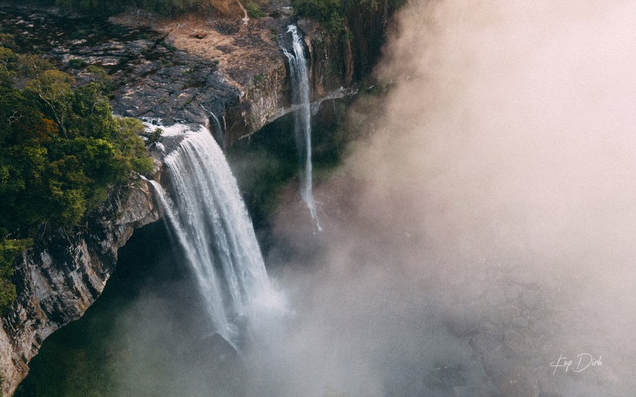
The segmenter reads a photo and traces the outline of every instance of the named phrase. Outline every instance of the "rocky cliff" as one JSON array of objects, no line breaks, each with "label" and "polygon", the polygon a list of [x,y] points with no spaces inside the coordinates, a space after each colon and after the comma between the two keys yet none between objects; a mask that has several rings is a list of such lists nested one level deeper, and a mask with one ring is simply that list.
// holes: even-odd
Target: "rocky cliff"
[{"label": "rocky cliff", "polygon": [[[284,57],[278,45],[286,39],[287,26],[293,22],[289,9],[282,6],[272,7],[267,16],[249,20],[220,18],[214,15],[188,15],[175,19],[163,19],[151,14],[135,11],[106,20],[54,13],[49,10],[18,9],[0,4],[0,18],[4,32],[14,35],[17,46],[24,52],[37,51],[63,70],[74,75],[79,85],[91,79],[90,66],[97,66],[106,70],[112,89],[111,104],[115,113],[129,117],[162,119],[164,123],[187,122],[207,124],[218,118],[228,143],[250,134],[290,111],[288,74]],[[297,21],[305,35],[311,69],[313,100],[320,100],[341,87],[350,86],[367,74],[380,53],[382,33],[385,19],[380,14],[372,19],[376,24],[363,24],[356,16],[351,17],[352,30],[348,40],[332,35],[319,25],[307,20]],[[373,44],[367,43],[367,38],[373,38]]]},{"label": "rocky cliff", "polygon": [[[169,122],[176,121],[211,123],[211,112],[220,121],[226,142],[231,143],[261,129],[268,124],[291,111],[289,77],[285,58],[280,48],[291,37],[286,28],[295,21],[283,7],[271,9],[271,15],[245,22],[240,19],[221,19],[190,15],[169,21],[156,20],[144,15],[124,15],[110,20],[134,29],[150,25],[164,36],[161,40],[178,49],[178,57],[169,68],[180,64],[185,71],[170,73],[155,60],[156,67],[132,68],[127,72],[138,78],[121,79],[127,82],[115,93],[114,108],[123,114],[135,117],[159,117]],[[319,25],[308,20],[296,21],[305,35],[312,80],[312,100],[319,101],[339,90],[355,83],[352,59],[342,52],[344,48],[340,40]],[[180,75],[189,71],[190,79],[184,82]],[[151,71],[162,70],[163,76]],[[356,71],[355,76],[362,75]]]},{"label": "rocky cliff", "polygon": [[36,355],[43,340],[59,328],[79,318],[100,295],[117,262],[117,250],[125,244],[135,229],[159,219],[159,213],[150,193],[149,186],[144,181],[137,181],[133,184],[113,190],[108,200],[88,217],[84,225],[68,231],[59,230],[46,233],[44,238],[25,252],[17,262],[15,272],[19,294],[10,314],[2,318],[2,328],[0,332],[0,372],[3,378],[2,394],[9,397],[28,372],[28,361]]},{"label": "rocky cliff", "polygon": [[[73,74],[80,83],[91,78],[88,65],[102,66],[108,74],[113,89],[111,104],[116,113],[139,118],[162,118],[164,123],[185,122],[209,124],[217,118],[225,141],[230,143],[254,132],[292,110],[289,101],[289,79],[284,57],[278,46],[291,20],[289,13],[274,9],[269,16],[244,23],[241,19],[219,19],[202,16],[187,16],[177,20],[164,20],[148,15],[133,13],[110,20],[113,25],[79,17],[62,16],[41,10],[17,9],[0,5],[0,18],[5,32],[15,34],[17,44],[27,50],[38,49],[58,66]],[[28,363],[37,353],[44,339],[61,327],[79,318],[99,296],[117,264],[117,250],[125,244],[136,228],[158,220],[160,216],[147,183],[140,180],[112,191],[107,202],[89,216],[83,225],[72,230],[49,231],[18,260],[15,277],[19,296],[10,313],[2,318],[0,334],[0,374],[4,380],[1,390],[4,396],[10,396],[28,372]],[[318,101],[333,94],[339,87],[350,85],[360,76],[351,53],[319,26],[308,21],[298,23],[307,34],[305,39],[310,57],[314,101]]]}]

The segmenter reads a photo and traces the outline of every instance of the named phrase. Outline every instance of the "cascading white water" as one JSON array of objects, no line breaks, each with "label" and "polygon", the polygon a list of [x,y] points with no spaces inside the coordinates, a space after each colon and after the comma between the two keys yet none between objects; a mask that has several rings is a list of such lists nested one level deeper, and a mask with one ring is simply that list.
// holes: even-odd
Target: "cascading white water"
[{"label": "cascading white water", "polygon": [[220,143],[217,139],[217,141],[223,150],[225,150],[226,143],[224,137],[223,129],[217,116],[212,112],[210,112],[211,117],[212,115],[213,125],[214,135],[221,138],[220,139]]},{"label": "cascading white water", "polygon": [[280,304],[280,299],[270,284],[252,225],[233,176],[220,148],[207,129],[201,126],[199,131],[187,131],[186,136],[177,149],[166,157],[164,161],[170,176],[173,200],[156,181],[150,181],[156,189],[158,198],[172,229],[172,233],[183,250],[196,278],[215,332],[236,346],[240,339],[238,323],[241,318],[249,318],[253,311]]},{"label": "cascading white water", "polygon": [[224,135],[223,129],[217,116],[211,111],[207,109],[201,105],[202,109],[208,113],[209,113],[212,118],[212,129],[211,129],[213,136],[223,151],[226,149],[226,143]]},{"label": "cascading white water", "polygon": [[293,54],[289,52],[283,47],[282,50],[288,60],[290,73],[292,82],[292,103],[298,107],[294,112],[295,136],[301,160],[304,160],[304,169],[302,180],[301,195],[307,206],[317,229],[322,230],[317,217],[315,201],[313,196],[312,177],[311,118],[311,109],[308,70],[302,39],[295,25],[288,25],[288,32],[292,34],[292,42]]}]

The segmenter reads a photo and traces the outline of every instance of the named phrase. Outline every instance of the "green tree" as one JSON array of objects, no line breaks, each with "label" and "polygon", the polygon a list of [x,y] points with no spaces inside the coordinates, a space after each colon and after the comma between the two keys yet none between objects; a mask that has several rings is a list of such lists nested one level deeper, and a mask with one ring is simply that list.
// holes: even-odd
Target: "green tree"
[{"label": "green tree", "polygon": [[345,5],[342,0],[292,0],[292,5],[296,13],[301,16],[305,16],[313,18],[323,23],[333,32],[341,32],[343,28],[345,13]]},{"label": "green tree", "polygon": [[[80,222],[87,212],[95,208],[106,199],[109,189],[118,184],[126,183],[137,173],[146,173],[152,170],[153,162],[146,152],[141,135],[144,129],[140,121],[114,117],[104,92],[107,80],[103,78],[83,86],[76,87],[73,78],[68,74],[52,69],[50,64],[33,56],[16,54],[9,49],[0,47],[0,257],[0,310],[5,309],[15,297],[15,288],[11,282],[12,273],[11,262],[27,246],[18,242],[41,236],[47,229],[72,227]],[[14,81],[19,81],[23,89],[16,88]]]},{"label": "green tree", "polygon": [[16,291],[15,286],[11,283],[10,279],[13,275],[13,271],[12,264],[17,256],[27,247],[30,242],[29,240],[4,240],[0,242],[0,312],[3,312],[7,310],[16,298]]},{"label": "green tree", "polygon": [[342,34],[346,33],[345,22],[348,16],[366,11],[375,11],[382,7],[387,7],[394,10],[402,6],[405,0],[291,0],[292,6],[297,15],[313,18],[324,24],[333,33],[338,34]]},{"label": "green tree", "polygon": [[47,110],[52,114],[63,133],[66,138],[69,138],[65,122],[71,110],[71,101],[73,97],[73,92],[70,85],[75,82],[73,77],[65,73],[58,70],[46,70],[41,73],[27,85],[27,90],[38,96],[46,105]]}]

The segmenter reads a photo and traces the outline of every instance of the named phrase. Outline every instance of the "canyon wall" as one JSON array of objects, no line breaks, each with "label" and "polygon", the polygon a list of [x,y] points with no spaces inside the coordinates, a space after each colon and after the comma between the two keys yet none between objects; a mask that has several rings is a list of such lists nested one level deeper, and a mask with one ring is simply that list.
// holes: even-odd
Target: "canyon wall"
[{"label": "canyon wall", "polygon": [[[39,10],[24,10],[16,14],[12,8],[0,6],[0,16],[11,34],[20,35],[25,46],[38,47],[57,66],[74,75],[80,83],[88,78],[85,69],[68,67],[71,60],[78,60],[105,68],[112,80],[113,90],[111,105],[116,114],[140,118],[160,118],[167,124],[176,122],[210,124],[214,114],[219,120],[225,141],[229,144],[253,133],[291,111],[288,72],[284,56],[278,46],[292,20],[289,16],[252,20],[246,25],[230,20],[210,20],[157,21],[152,31],[140,21],[126,20],[129,31],[113,36],[104,35],[101,41],[63,38],[69,25],[62,17]],[[114,189],[106,202],[88,216],[81,225],[71,230],[49,230],[15,262],[15,276],[18,298],[9,313],[3,316],[0,334],[0,374],[2,378],[2,395],[11,396],[28,371],[28,363],[37,353],[43,341],[56,330],[79,318],[100,295],[117,265],[117,250],[126,244],[134,230],[161,218],[149,185],[142,179],[128,185]],[[367,74],[379,53],[378,47],[372,56],[368,47],[353,50],[371,34],[358,25],[352,27],[352,40],[342,41],[314,22],[303,20],[297,23],[304,32],[309,58],[313,100],[318,101],[343,87],[353,86]]]},{"label": "canyon wall", "polygon": [[117,250],[125,244],[136,229],[160,218],[147,183],[139,180],[130,185],[113,190],[108,200],[86,218],[85,223],[71,230],[58,230],[46,233],[42,240],[22,254],[15,264],[15,279],[19,293],[10,313],[2,318],[2,328],[0,332],[0,369],[3,379],[2,392],[4,396],[11,396],[19,383],[28,374],[28,362],[36,355],[43,340],[59,328],[81,317],[88,308],[100,295],[117,264]]}]

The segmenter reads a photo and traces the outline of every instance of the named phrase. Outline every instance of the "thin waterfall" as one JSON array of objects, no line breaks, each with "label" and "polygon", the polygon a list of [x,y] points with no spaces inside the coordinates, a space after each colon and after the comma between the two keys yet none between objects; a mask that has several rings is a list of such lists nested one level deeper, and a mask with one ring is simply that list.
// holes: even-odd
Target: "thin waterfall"
[{"label": "thin waterfall", "polygon": [[219,120],[217,116],[211,111],[207,109],[201,104],[201,108],[208,113],[209,113],[212,118],[212,126],[211,130],[214,138],[217,142],[224,152],[226,148],[226,142],[223,129]]},{"label": "thin waterfall", "polygon": [[221,150],[207,128],[200,127],[199,131],[189,131],[176,150],[169,154],[164,160],[170,179],[172,194],[168,195],[156,181],[150,181],[156,190],[157,197],[177,242],[182,248],[195,276],[214,330],[235,346],[239,345],[241,331],[239,325],[247,321],[257,305],[260,309],[269,304],[276,294],[270,284],[251,221],[240,195],[236,182]]},{"label": "thin waterfall", "polygon": [[210,112],[211,117],[212,115],[213,125],[213,135],[220,137],[220,143],[218,138],[217,140],[217,144],[218,142],[221,147],[221,149],[225,150],[226,144],[223,129],[217,116],[212,112]]},{"label": "thin waterfall", "polygon": [[283,47],[282,50],[288,60],[292,86],[292,104],[298,106],[294,113],[295,137],[302,164],[304,161],[304,171],[301,178],[301,195],[307,206],[316,227],[319,231],[322,229],[318,220],[312,188],[312,171],[311,124],[311,109],[308,70],[302,38],[295,25],[288,25],[288,33],[292,34],[292,44],[293,54],[288,51]]}]

